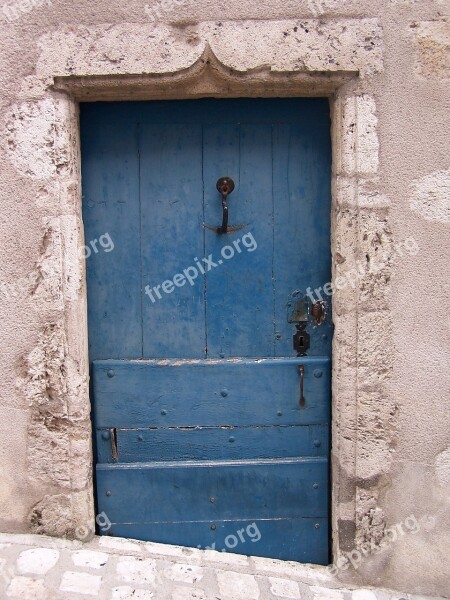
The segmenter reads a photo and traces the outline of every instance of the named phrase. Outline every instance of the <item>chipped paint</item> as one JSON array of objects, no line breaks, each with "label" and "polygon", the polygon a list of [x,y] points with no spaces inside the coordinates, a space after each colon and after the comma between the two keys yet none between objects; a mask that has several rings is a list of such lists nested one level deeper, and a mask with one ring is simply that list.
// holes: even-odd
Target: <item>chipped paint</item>
[{"label": "chipped paint", "polygon": [[411,186],[410,206],[412,211],[427,221],[446,224],[450,222],[450,169],[448,170],[437,171],[415,180]]},{"label": "chipped paint", "polygon": [[435,468],[436,476],[438,481],[441,486],[448,485],[450,484],[450,447],[449,447],[438,455],[435,462]]},{"label": "chipped paint", "polygon": [[438,20],[428,21],[423,21],[419,23],[412,23],[411,28],[417,39],[418,71],[423,77],[432,78],[444,78],[448,79],[450,76],[450,20],[447,15],[446,17],[442,17]]}]

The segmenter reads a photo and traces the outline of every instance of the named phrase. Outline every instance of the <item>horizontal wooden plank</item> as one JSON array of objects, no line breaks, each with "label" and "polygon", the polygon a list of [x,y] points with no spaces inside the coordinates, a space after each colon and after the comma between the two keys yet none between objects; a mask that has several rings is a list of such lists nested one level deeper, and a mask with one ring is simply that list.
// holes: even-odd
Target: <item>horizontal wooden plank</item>
[{"label": "horizontal wooden plank", "polygon": [[[161,428],[157,429],[117,429],[116,435],[119,463],[186,460],[220,460],[322,456],[327,456],[328,451],[329,429],[328,425],[313,425],[307,426],[226,427]],[[97,434],[97,462],[113,463],[109,430],[99,430]]]},{"label": "horizontal wooden plank", "polygon": [[212,520],[295,518],[304,517],[326,517],[328,496],[328,461],[324,458],[305,458],[249,461],[193,462],[102,465],[96,466],[99,511],[104,511],[112,522],[159,522]]},{"label": "horizontal wooden plank", "polygon": [[330,130],[329,103],[328,98],[242,98],[226,99],[205,98],[196,100],[136,102],[108,102],[82,103],[82,109],[83,117],[93,122],[97,119],[103,119],[114,123],[117,119],[130,118],[130,114],[135,116],[136,120],[158,124],[193,124],[198,123],[215,125],[220,119],[220,123],[299,123],[304,125],[305,131],[311,135]]},{"label": "horizontal wooden plank", "polygon": [[[330,374],[330,359],[325,357],[305,357],[286,359],[263,359],[193,360],[93,361],[93,377],[95,424],[97,428],[127,428],[180,426],[267,425],[324,424],[329,420]],[[298,364],[304,364],[304,394],[306,401],[304,406],[299,405],[300,380],[298,370]]]},{"label": "horizontal wooden plank", "polygon": [[328,538],[328,520],[324,518],[302,518],[298,519],[288,519],[240,521],[207,521],[162,523],[113,523],[107,534],[140,540],[212,549],[218,551],[325,565],[329,563]]}]

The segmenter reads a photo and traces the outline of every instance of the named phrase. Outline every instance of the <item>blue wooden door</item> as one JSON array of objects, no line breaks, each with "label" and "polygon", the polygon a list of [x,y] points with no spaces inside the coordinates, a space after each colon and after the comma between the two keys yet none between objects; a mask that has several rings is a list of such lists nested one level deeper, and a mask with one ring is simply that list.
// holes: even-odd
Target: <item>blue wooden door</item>
[{"label": "blue wooden door", "polygon": [[[97,504],[111,522],[110,535],[285,559],[326,564],[328,560],[330,372],[331,316],[324,303],[313,304],[307,292],[330,280],[330,128],[327,99],[206,99],[189,101],[82,104],[81,110],[83,201],[87,262],[89,343],[95,435]],[[232,178],[235,188],[230,194],[215,185],[222,177]],[[228,228],[222,230],[225,204],[228,208]]]}]

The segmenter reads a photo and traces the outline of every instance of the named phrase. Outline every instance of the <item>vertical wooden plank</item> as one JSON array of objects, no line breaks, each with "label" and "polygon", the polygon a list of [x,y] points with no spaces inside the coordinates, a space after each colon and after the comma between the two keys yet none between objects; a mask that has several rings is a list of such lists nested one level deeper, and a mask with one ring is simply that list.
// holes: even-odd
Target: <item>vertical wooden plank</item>
[{"label": "vertical wooden plank", "polygon": [[272,276],[273,224],[272,177],[272,144],[270,124],[242,124],[238,125],[223,124],[219,126],[210,125],[205,127],[204,148],[205,216],[206,224],[219,225],[222,220],[221,198],[215,187],[218,177],[229,176],[235,180],[236,188],[229,197],[229,226],[234,227],[241,226],[238,231],[220,235],[206,228],[206,256],[211,255],[216,267],[206,273],[208,352],[208,357],[263,357],[273,355],[273,299]]},{"label": "vertical wooden plank", "polygon": [[[326,114],[322,107],[318,106],[317,112],[321,119],[314,119],[303,124],[278,123],[274,129],[274,195],[275,199],[274,220],[274,269],[275,291],[276,356],[293,355],[292,337],[296,326],[287,323],[288,302],[293,292],[300,289],[304,294],[308,287],[314,288],[331,281],[330,222],[331,199],[330,180],[330,142]],[[329,354],[331,339],[328,323],[321,328],[308,328],[311,334],[310,355]]]},{"label": "vertical wooden plank", "polygon": [[141,325],[140,237],[139,200],[139,174],[136,115],[133,105],[100,104],[81,105],[82,172],[83,184],[83,217],[85,228],[89,332],[89,350],[90,360],[105,358],[138,358],[142,356]]},{"label": "vertical wooden plank", "polygon": [[177,113],[167,109],[164,123],[156,124],[145,118],[141,126],[140,147],[141,181],[141,212],[143,303],[143,347],[144,357],[201,357],[205,355],[205,330],[204,277],[196,263],[204,254],[202,163],[202,133],[200,124],[191,125],[175,122]]}]

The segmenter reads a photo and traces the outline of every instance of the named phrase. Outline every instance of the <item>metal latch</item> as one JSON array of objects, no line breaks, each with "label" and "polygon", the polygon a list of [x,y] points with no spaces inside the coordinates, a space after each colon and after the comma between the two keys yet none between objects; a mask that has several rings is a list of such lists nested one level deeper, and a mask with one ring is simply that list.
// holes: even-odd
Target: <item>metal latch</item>
[{"label": "metal latch", "polygon": [[288,304],[288,322],[294,324],[296,328],[296,332],[293,336],[293,346],[298,356],[304,356],[310,346],[310,334],[305,330],[309,322],[319,327],[325,320],[327,315],[327,306],[325,301],[317,301],[311,304],[308,300],[300,291],[295,291],[292,295],[291,300]]},{"label": "metal latch", "polygon": [[304,356],[309,348],[310,342],[310,337],[306,329],[308,318],[309,309],[307,299],[299,292],[294,292],[293,297],[293,301],[288,304],[288,322],[294,324],[295,324],[297,330],[293,336],[293,346],[298,356]]},{"label": "metal latch", "polygon": [[117,462],[118,458],[117,437],[117,432],[116,428],[111,428],[109,432],[110,433],[111,447],[111,452],[112,458],[114,462]]}]

